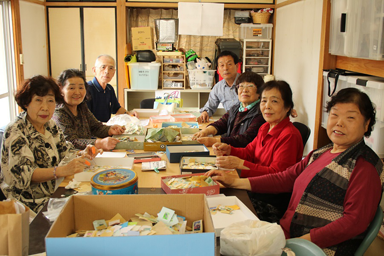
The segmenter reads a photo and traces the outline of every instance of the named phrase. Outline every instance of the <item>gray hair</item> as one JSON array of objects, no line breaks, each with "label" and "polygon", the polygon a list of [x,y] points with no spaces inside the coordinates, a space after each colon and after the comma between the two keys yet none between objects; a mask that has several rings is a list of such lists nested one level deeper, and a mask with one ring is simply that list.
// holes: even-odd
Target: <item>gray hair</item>
[{"label": "gray hair", "polygon": [[111,56],[107,54],[102,54],[100,55],[96,58],[95,65],[96,68],[98,61],[101,57],[106,57],[112,59],[115,63],[116,65],[116,63],[115,59]]}]

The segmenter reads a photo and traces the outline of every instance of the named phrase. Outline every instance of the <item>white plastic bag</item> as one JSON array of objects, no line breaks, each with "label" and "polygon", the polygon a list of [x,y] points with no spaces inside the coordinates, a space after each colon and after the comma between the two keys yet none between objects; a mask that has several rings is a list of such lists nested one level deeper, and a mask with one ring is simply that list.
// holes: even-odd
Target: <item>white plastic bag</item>
[{"label": "white plastic bag", "polygon": [[131,116],[127,114],[119,114],[121,115],[116,115],[111,118],[107,123],[107,125],[111,125],[109,126],[116,125],[125,126],[126,129],[124,133],[129,134],[144,134],[144,127],[139,119],[133,116]]},{"label": "white plastic bag", "polygon": [[255,256],[253,255],[262,256],[280,256],[284,247],[286,242],[283,230],[278,224],[255,220],[248,220],[240,222],[234,223],[222,230],[220,237],[220,252],[222,255],[245,256]]}]

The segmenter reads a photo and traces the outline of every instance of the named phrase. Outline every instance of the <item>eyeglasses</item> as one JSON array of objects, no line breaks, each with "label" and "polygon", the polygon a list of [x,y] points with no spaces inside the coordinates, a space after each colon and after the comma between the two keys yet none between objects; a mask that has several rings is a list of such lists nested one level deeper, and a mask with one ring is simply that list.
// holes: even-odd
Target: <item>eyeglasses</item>
[{"label": "eyeglasses", "polygon": [[108,69],[108,71],[114,71],[115,70],[115,66],[111,66],[103,65],[97,67],[102,70]]},{"label": "eyeglasses", "polygon": [[252,89],[256,88],[256,86],[252,84],[247,85],[241,84],[240,84],[236,86],[236,88],[240,89],[249,88],[247,89]]}]

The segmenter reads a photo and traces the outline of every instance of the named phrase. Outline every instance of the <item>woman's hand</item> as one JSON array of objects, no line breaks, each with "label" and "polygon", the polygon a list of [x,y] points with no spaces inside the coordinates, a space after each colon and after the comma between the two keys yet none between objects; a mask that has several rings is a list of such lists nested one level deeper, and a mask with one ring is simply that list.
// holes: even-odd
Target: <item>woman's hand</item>
[{"label": "woman's hand", "polygon": [[217,157],[218,156],[230,155],[231,150],[231,146],[227,144],[219,142],[217,143],[216,143],[212,146],[214,153]]},{"label": "woman's hand", "polygon": [[220,170],[212,170],[205,173],[205,176],[210,176],[213,180],[218,182],[222,184],[226,187],[228,187],[230,188],[234,182],[236,178],[235,176],[231,175],[230,175],[224,171]]},{"label": "woman's hand", "polygon": [[211,147],[213,145],[218,142],[220,142],[220,138],[218,137],[200,137],[202,138],[197,138],[197,141],[202,144],[203,144],[207,147]]},{"label": "woman's hand", "polygon": [[242,169],[245,167],[243,166],[244,160],[234,156],[217,156],[216,159],[216,166],[221,167],[219,168],[234,169]]},{"label": "woman's hand", "polygon": [[123,133],[124,133],[125,129],[126,129],[125,126],[116,125],[112,125],[114,126],[111,126],[108,132],[108,135],[119,135]]},{"label": "woman's hand", "polygon": [[220,183],[226,187],[240,189],[251,190],[251,187],[250,182],[248,178],[240,178],[231,174],[226,171],[220,170],[212,170],[205,173],[205,176],[210,176],[215,181]]},{"label": "woman's hand", "polygon": [[82,156],[74,159],[64,166],[57,167],[56,173],[57,177],[63,177],[70,176],[83,171],[85,168],[86,167],[90,165],[90,163],[86,160],[84,156]]},{"label": "woman's hand", "polygon": [[139,116],[137,112],[135,111],[131,111],[127,113],[130,113],[128,114],[137,118],[139,118]]},{"label": "woman's hand", "polygon": [[199,138],[203,137],[207,137],[209,134],[206,129],[204,129],[196,133],[192,136],[192,140],[197,140]]},{"label": "woman's hand", "polygon": [[119,141],[118,139],[110,137],[105,137],[107,138],[99,139],[101,138],[96,139],[95,145],[97,148],[101,148],[101,149],[109,151],[110,150],[114,149]]},{"label": "woman's hand", "polygon": [[87,145],[87,146],[84,150],[79,152],[81,156],[85,156],[87,158],[91,160],[95,158],[98,153],[102,154],[103,153],[103,149],[99,149],[92,145]]}]

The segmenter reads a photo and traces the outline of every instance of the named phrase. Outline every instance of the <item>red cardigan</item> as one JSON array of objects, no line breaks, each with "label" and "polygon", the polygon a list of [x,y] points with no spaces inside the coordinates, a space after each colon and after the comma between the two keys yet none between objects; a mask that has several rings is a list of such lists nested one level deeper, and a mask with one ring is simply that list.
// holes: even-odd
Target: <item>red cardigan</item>
[{"label": "red cardigan", "polygon": [[278,124],[268,133],[270,126],[267,122],[260,127],[257,137],[245,148],[239,148],[231,147],[231,154],[245,160],[244,165],[251,169],[249,170],[241,170],[241,177],[247,177],[258,176],[273,173],[281,172],[301,160],[303,152],[303,145],[300,133],[289,120],[289,117],[286,118]]}]

